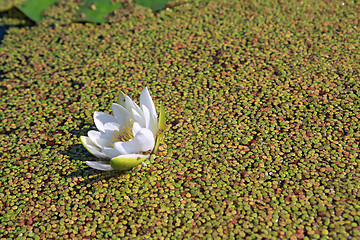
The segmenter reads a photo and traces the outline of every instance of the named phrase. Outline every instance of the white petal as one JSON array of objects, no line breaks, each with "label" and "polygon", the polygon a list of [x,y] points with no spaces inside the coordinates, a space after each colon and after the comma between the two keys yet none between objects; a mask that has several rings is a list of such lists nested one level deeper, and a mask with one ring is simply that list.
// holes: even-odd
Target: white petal
[{"label": "white petal", "polygon": [[135,136],[140,129],[141,131],[141,127],[138,122],[134,122],[132,129],[133,136]]},{"label": "white petal", "polygon": [[145,120],[142,114],[141,116],[135,109],[132,109],[132,113],[134,118],[136,122],[138,122],[142,128],[145,128],[146,126]]},{"label": "white petal", "polygon": [[150,129],[143,128],[142,129],[138,131],[134,138],[135,139],[132,139],[127,142],[118,142],[114,143],[114,147],[120,154],[121,155],[128,154],[139,153],[142,151],[146,151],[151,150],[154,148],[155,142],[154,136]]},{"label": "white petal", "polygon": [[118,131],[121,126],[119,124],[113,123],[108,123],[104,125],[104,132],[101,132],[102,136],[102,138],[108,139],[108,140],[112,142],[113,137],[112,136],[116,133],[113,131]]},{"label": "white petal", "polygon": [[[155,118],[157,118],[157,114],[156,111],[155,106],[152,99],[150,95],[147,87],[145,87],[142,92],[140,96],[140,106],[145,105],[148,109],[149,110],[151,115],[155,116]],[[156,120],[157,122],[157,119]]]},{"label": "white petal", "polygon": [[109,171],[115,170],[110,166],[109,161],[86,161],[86,164],[90,167],[98,170]]},{"label": "white petal", "polygon": [[105,131],[101,132],[101,137],[97,143],[103,147],[108,146],[110,146],[111,143],[113,143],[113,136],[115,135],[115,131],[118,131],[121,126],[119,124],[113,123],[106,123],[104,126],[104,130]]},{"label": "white petal", "polygon": [[97,140],[97,144],[101,146],[103,149],[103,147],[107,147],[111,145],[113,143],[112,136],[109,137],[107,134],[102,134],[100,138],[98,139]]},{"label": "white petal", "polygon": [[143,118],[144,118],[143,114],[140,108],[139,107],[130,97],[126,96],[125,99],[126,97],[126,109],[132,112],[133,113],[132,109],[133,110],[135,110],[137,114],[141,116]]},{"label": "white petal", "polygon": [[120,92],[118,102],[118,104],[125,108],[126,108],[126,95],[122,92]]},{"label": "white petal", "polygon": [[112,134],[114,133],[113,131],[109,131],[105,130],[105,133],[103,133],[96,131],[92,130],[88,132],[88,135],[90,139],[94,144],[101,149],[101,148],[107,146],[111,146],[109,145],[113,142],[112,139]]},{"label": "white petal", "polygon": [[153,116],[151,116],[150,123],[148,128],[151,130],[154,135],[155,137],[156,135],[158,130],[158,126],[157,119]]},{"label": "white petal", "polygon": [[151,114],[147,107],[144,105],[142,105],[141,108],[144,114],[145,119],[146,123],[146,128],[150,129],[153,132],[154,136],[156,135],[157,131],[157,117],[152,115]]},{"label": "white petal", "polygon": [[111,115],[106,113],[95,111],[93,116],[95,124],[98,130],[104,132],[105,130],[104,125],[107,123],[117,123],[117,121],[114,116]]},{"label": "white petal", "polygon": [[127,142],[115,142],[114,144],[114,148],[118,154],[118,155],[112,156],[115,157],[119,155],[122,155],[130,154],[134,153],[132,147],[134,145],[130,143],[132,143],[134,139],[131,139]]},{"label": "white petal", "polygon": [[119,129],[121,126],[120,124],[112,122],[107,122],[109,123],[105,123],[103,126],[104,130],[103,132],[109,131],[113,131],[112,132]]},{"label": "white petal", "polygon": [[112,106],[112,110],[115,117],[118,121],[118,122],[121,126],[128,125],[130,121],[131,120],[135,120],[131,118],[133,117],[132,116],[131,112],[130,112],[122,106],[116,103],[113,103]]},{"label": "white petal", "polygon": [[135,151],[134,149],[134,153],[137,153],[141,151],[145,151],[152,150],[154,147],[155,143],[155,139],[153,133],[148,129],[141,129],[136,135],[134,138],[134,143],[133,143],[136,149]]},{"label": "white petal", "polygon": [[90,130],[88,133],[88,136],[93,143],[98,147],[101,148],[101,145],[98,144],[98,140],[101,136],[100,132],[94,130]]},{"label": "white petal", "polygon": [[118,151],[115,147],[105,147],[101,150],[103,150],[104,154],[110,158],[113,158],[117,156],[122,154],[122,153]]},{"label": "white petal", "polygon": [[150,112],[146,106],[144,105],[142,105],[141,108],[142,111],[144,116],[145,122],[145,127],[148,128],[149,128],[151,117]]},{"label": "white petal", "polygon": [[93,155],[99,158],[107,158],[107,157],[102,151],[101,153],[101,149],[95,145],[96,144],[92,142],[89,137],[83,136],[81,136],[81,141],[85,148]]}]

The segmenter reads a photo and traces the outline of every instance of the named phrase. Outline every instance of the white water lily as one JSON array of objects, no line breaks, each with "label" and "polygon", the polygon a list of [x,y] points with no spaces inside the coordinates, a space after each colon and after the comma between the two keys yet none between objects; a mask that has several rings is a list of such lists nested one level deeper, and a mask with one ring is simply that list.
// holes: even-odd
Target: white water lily
[{"label": "white water lily", "polygon": [[163,135],[163,130],[165,126],[164,110],[161,105],[159,121],[158,120],[155,106],[147,88],[144,88],[140,96],[140,107],[124,93],[120,93],[118,103],[112,103],[112,109],[113,115],[101,112],[95,112],[93,118],[98,131],[92,130],[88,132],[88,137],[81,135],[81,142],[88,151],[96,157],[103,159],[102,161],[87,161],[86,164],[91,167],[100,170],[108,171],[113,170],[127,170],[138,165],[148,158],[155,148],[156,150]]}]

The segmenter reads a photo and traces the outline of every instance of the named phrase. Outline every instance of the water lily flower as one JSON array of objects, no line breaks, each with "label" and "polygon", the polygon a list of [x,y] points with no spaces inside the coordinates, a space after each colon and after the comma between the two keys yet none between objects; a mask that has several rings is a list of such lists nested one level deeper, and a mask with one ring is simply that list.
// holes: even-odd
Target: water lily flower
[{"label": "water lily flower", "polygon": [[95,111],[93,118],[98,131],[92,130],[88,132],[88,136],[81,136],[81,141],[84,147],[93,155],[103,160],[99,161],[87,161],[86,164],[95,169],[107,171],[114,170],[128,170],[138,165],[148,158],[152,152],[156,152],[160,142],[164,135],[165,122],[164,109],[161,104],[159,120],[158,119],[155,107],[147,87],[143,89],[140,98],[140,107],[124,93],[120,93],[118,103],[112,103],[112,109],[113,115]]}]

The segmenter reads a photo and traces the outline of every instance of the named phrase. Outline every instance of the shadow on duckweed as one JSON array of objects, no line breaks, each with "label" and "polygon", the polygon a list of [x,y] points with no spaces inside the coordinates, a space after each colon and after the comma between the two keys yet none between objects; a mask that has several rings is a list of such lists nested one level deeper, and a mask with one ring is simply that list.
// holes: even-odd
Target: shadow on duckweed
[{"label": "shadow on duckweed", "polygon": [[8,29],[15,27],[16,28],[31,27],[36,25],[37,24],[33,21],[27,18],[22,12],[15,8],[13,8],[5,12],[0,12],[0,18],[2,18],[6,15],[9,18],[21,20],[25,20],[26,21],[24,24],[12,25],[7,25],[9,24],[4,25],[0,25],[0,43],[1,45],[4,38],[7,34]]},{"label": "shadow on duckweed", "polygon": [[[118,177],[129,172],[130,171],[103,171],[97,170],[87,166],[85,162],[99,160],[93,156],[80,144],[75,144],[67,149],[61,153],[68,156],[71,161],[77,161],[81,160],[87,167],[71,172],[65,176],[65,179],[73,179],[77,178],[77,181],[81,184],[86,184],[100,181],[104,180],[108,180],[115,177]],[[83,179],[80,182],[79,179]]]}]

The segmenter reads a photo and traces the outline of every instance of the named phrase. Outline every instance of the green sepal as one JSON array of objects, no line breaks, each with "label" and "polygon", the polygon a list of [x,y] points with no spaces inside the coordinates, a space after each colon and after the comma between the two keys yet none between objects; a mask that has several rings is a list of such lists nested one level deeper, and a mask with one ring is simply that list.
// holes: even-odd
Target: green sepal
[{"label": "green sepal", "polygon": [[164,107],[162,103],[161,102],[160,111],[160,112],[158,124],[158,131],[156,139],[155,147],[154,148],[153,153],[157,153],[158,152],[158,148],[160,144],[164,137],[166,124],[165,113]]},{"label": "green sepal", "polygon": [[129,154],[127,158],[126,155],[125,155],[113,158],[110,161],[110,166],[114,169],[120,171],[126,171],[132,168],[137,166],[147,159],[148,159],[150,155],[143,155],[137,154],[133,154],[132,153],[133,157],[129,157]]}]

